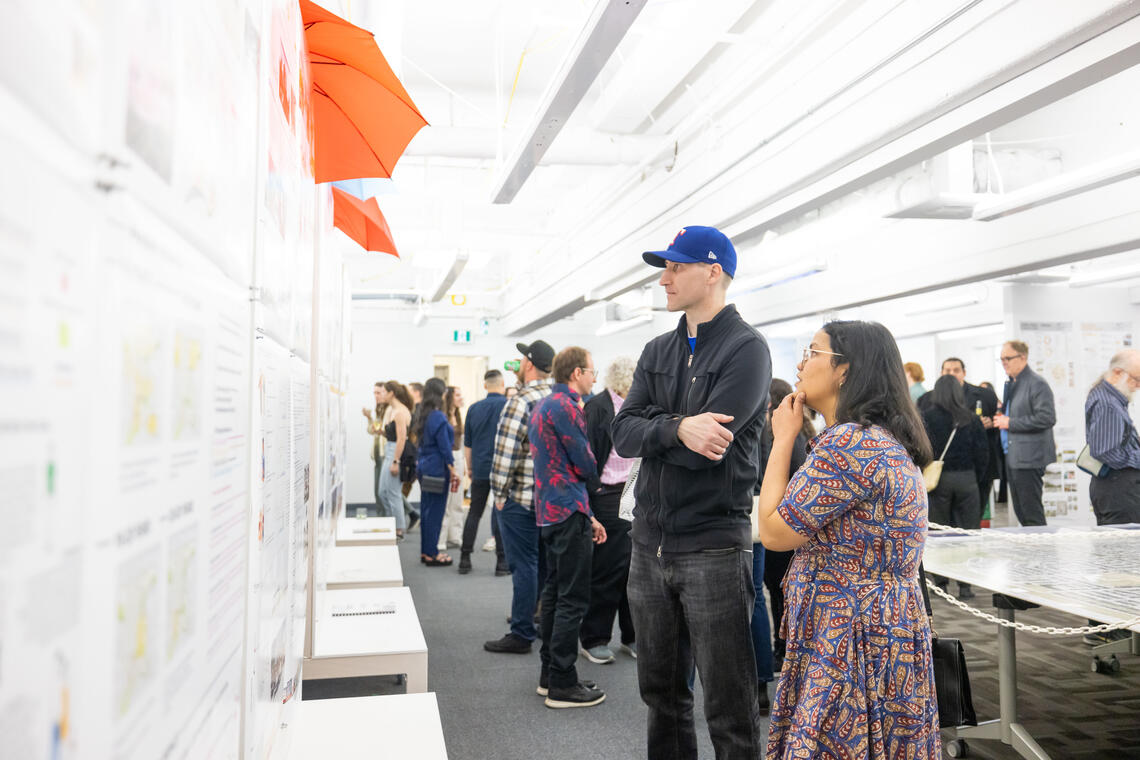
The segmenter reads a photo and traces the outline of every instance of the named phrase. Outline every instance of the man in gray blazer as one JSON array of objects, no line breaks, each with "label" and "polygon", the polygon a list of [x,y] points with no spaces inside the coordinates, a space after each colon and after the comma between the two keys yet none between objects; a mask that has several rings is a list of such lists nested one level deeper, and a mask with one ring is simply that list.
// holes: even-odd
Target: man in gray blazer
[{"label": "man in gray blazer", "polygon": [[1006,456],[1009,486],[1016,515],[1022,526],[1046,525],[1042,500],[1043,476],[1047,465],[1056,461],[1056,450],[1052,429],[1056,421],[1053,392],[1045,380],[1028,367],[1028,347],[1023,341],[1007,341],[1002,347],[1000,360],[1010,379],[1005,386],[1003,406],[1005,413],[994,418],[995,427],[1008,431],[1008,450]]}]

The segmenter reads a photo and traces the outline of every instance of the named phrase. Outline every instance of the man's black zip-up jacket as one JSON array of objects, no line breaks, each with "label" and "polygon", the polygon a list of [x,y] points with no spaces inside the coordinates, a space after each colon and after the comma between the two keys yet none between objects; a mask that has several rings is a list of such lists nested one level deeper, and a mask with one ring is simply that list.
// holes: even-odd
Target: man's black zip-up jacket
[{"label": "man's black zip-up jacket", "polygon": [[[751,547],[750,515],[753,488],[758,478],[758,445],[765,420],[771,374],[771,359],[766,340],[740,317],[734,305],[727,305],[711,320],[698,326],[695,353],[690,353],[684,315],[676,330],[653,339],[640,355],[630,392],[612,425],[614,447],[624,457],[643,457],[637,483],[632,539],[655,553]],[[727,426],[735,437],[720,461],[711,460],[686,448],[677,437],[681,417],[715,411],[735,417]]]}]

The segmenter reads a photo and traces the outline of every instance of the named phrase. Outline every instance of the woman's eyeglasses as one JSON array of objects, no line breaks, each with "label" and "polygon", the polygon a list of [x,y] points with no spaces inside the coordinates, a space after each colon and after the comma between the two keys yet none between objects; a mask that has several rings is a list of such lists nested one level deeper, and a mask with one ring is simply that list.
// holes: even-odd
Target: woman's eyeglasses
[{"label": "woman's eyeglasses", "polygon": [[843,356],[843,354],[834,352],[826,351],[809,347],[805,347],[802,352],[802,362],[805,363],[809,361],[813,356],[822,354],[824,355],[839,356]]}]

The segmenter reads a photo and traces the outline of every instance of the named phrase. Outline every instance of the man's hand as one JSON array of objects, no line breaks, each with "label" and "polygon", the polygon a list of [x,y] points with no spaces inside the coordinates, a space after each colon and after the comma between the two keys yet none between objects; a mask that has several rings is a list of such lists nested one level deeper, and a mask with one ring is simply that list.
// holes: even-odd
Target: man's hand
[{"label": "man's hand", "polygon": [[803,409],[806,396],[803,392],[795,392],[787,395],[776,409],[772,413],[772,429],[774,440],[794,441],[797,434],[802,430],[803,422]]},{"label": "man's hand", "polygon": [[365,406],[362,410],[363,415],[370,420],[372,419],[372,410]]},{"label": "man's hand", "polygon": [[983,416],[979,419],[981,419],[984,429],[993,429],[995,425],[994,418],[985,416]]},{"label": "man's hand", "polygon": [[999,414],[993,418],[993,426],[1001,430],[1008,430],[1009,426],[1009,416]]},{"label": "man's hand", "polygon": [[496,510],[501,511],[504,509],[506,501],[504,500],[500,501],[495,501],[495,506]]},{"label": "man's hand", "polygon": [[733,439],[733,433],[723,425],[733,420],[734,416],[711,412],[707,412],[690,417],[684,417],[679,425],[677,433],[678,439],[689,449],[713,461],[720,461]]},{"label": "man's hand", "polygon": [[603,525],[595,518],[591,517],[592,538],[595,544],[601,544],[606,542],[607,538],[607,534]]}]

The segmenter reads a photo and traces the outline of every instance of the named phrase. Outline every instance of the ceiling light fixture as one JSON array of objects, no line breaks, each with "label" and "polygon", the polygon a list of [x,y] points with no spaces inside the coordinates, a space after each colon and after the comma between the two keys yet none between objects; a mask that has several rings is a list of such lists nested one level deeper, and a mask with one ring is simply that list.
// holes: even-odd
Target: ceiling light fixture
[{"label": "ceiling light fixture", "polygon": [[973,210],[974,220],[990,221],[1092,190],[1140,175],[1140,150],[1130,153],[1030,185],[1019,190],[1004,194],[989,202],[981,202]]},{"label": "ceiling light fixture", "polygon": [[910,310],[906,312],[906,316],[915,316],[962,308],[979,304],[983,299],[977,296],[967,296],[956,299],[938,302],[915,309]]},{"label": "ceiling light fixture", "polygon": [[827,263],[823,261],[809,261],[778,268],[764,274],[746,278],[733,282],[730,286],[730,290],[734,295],[739,296],[784,284],[820,273],[827,270]]},{"label": "ceiling light fixture", "polygon": [[1140,278],[1140,266],[1111,269],[1076,274],[1069,280],[1069,286],[1073,288],[1080,288],[1120,281]]},{"label": "ceiling light fixture", "polygon": [[1004,328],[1004,322],[996,322],[987,324],[944,331],[935,333],[935,337],[939,340],[953,340],[996,331]]},{"label": "ceiling light fixture", "polygon": [[437,302],[443,299],[447,292],[459,277],[469,259],[469,254],[465,251],[461,251],[456,254],[454,262],[448,272],[438,286],[430,300],[432,302]]}]

